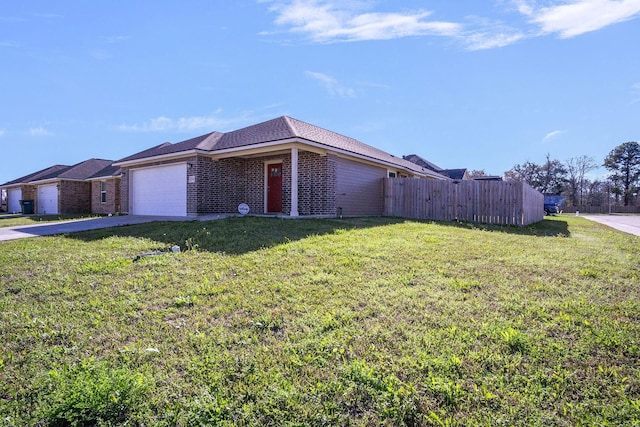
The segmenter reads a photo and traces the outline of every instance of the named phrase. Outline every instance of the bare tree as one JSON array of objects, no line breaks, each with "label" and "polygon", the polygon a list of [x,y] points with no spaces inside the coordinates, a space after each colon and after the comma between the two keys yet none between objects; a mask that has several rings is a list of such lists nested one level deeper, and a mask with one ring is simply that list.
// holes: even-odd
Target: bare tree
[{"label": "bare tree", "polygon": [[575,206],[583,205],[585,201],[585,193],[588,182],[585,181],[585,174],[597,167],[595,160],[591,157],[584,155],[581,156],[570,158],[565,162],[567,178],[566,179],[566,189],[571,202]]},{"label": "bare tree", "polygon": [[484,169],[482,170],[473,170],[468,173],[468,176],[471,178],[483,177],[488,176]]},{"label": "bare tree", "polygon": [[523,165],[517,164],[510,170],[505,173],[505,179],[515,181],[524,181],[530,184],[534,188],[543,193],[554,194],[560,194],[563,188],[565,180],[566,170],[560,161],[550,158],[550,154],[547,154],[546,160],[544,164],[540,165],[530,162],[525,162]]}]

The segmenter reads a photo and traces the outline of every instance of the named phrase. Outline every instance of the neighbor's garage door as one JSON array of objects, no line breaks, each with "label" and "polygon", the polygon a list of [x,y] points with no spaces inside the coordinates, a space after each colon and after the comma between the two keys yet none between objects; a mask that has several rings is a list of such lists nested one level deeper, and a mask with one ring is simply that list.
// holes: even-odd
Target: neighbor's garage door
[{"label": "neighbor's garage door", "polygon": [[51,184],[49,185],[43,185],[37,187],[37,213],[42,214],[58,214],[58,184]]},{"label": "neighbor's garage door", "polygon": [[133,170],[130,175],[131,203],[131,213],[135,215],[187,216],[187,181],[186,177],[187,169],[186,164],[178,164],[165,166]]},{"label": "neighbor's garage door", "polygon": [[16,189],[9,189],[7,195],[8,204],[7,208],[9,213],[17,213],[22,211],[20,201],[22,198],[22,191],[21,187]]}]

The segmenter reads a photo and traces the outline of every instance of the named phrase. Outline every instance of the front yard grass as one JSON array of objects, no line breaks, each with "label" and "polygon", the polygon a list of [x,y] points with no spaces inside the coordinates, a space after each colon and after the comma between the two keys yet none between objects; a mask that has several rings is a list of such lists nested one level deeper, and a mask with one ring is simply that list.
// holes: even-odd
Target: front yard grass
[{"label": "front yard grass", "polygon": [[[292,220],[268,218],[233,218],[210,222],[158,223],[0,243],[0,425],[141,425],[152,426],[249,425],[297,426],[344,425],[525,426],[640,425],[640,239],[580,218],[560,216],[522,229],[393,219]],[[156,254],[178,244],[183,252]]]},{"label": "front yard grass", "polygon": [[99,215],[91,214],[70,214],[48,215],[30,215],[12,214],[0,213],[0,228],[5,227],[10,227],[26,225],[33,225],[34,223],[51,222],[56,222],[75,219],[92,218],[96,217]]}]

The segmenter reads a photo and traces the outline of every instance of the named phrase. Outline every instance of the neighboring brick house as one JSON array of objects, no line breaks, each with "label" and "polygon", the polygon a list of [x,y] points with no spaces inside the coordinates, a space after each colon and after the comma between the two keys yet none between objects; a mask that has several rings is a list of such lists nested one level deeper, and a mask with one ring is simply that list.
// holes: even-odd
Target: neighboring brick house
[{"label": "neighboring brick house", "polygon": [[54,175],[68,169],[70,166],[62,165],[55,165],[49,167],[3,184],[0,187],[7,192],[7,212],[12,213],[18,213],[22,211],[21,202],[23,200],[35,200],[35,186],[31,182],[40,180],[46,177]]},{"label": "neighboring brick house", "polygon": [[111,164],[87,179],[91,182],[91,212],[97,214],[116,214],[121,212],[120,205],[121,177],[121,169]]},{"label": "neighboring brick house", "polygon": [[7,190],[10,205],[9,212],[20,212],[19,200],[33,200],[35,214],[91,213],[91,182],[87,179],[112,164],[111,160],[90,159],[72,166],[56,165],[7,183],[0,186]]},{"label": "neighboring brick house", "polygon": [[214,132],[174,144],[165,143],[117,161],[113,164],[121,168],[121,207],[124,214],[186,216],[216,213],[237,213],[239,204],[247,204],[252,214],[263,214],[331,216],[342,215],[349,216],[382,215],[384,206],[382,178],[393,177],[449,179],[441,174],[348,137],[286,116],[278,118],[227,133]]}]

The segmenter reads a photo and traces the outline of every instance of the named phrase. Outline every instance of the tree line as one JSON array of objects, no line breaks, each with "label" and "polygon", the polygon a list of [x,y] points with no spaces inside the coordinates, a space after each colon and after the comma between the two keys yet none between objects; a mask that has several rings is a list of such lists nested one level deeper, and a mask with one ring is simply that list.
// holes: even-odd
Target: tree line
[{"label": "tree line", "polygon": [[[548,153],[544,163],[538,164],[528,161],[522,164],[517,164],[511,169],[505,173],[505,180],[524,181],[544,194],[565,196],[565,203],[569,206],[603,206],[611,202],[628,206],[638,204],[638,194],[640,190],[640,144],[636,142],[626,142],[612,149],[601,164],[591,157],[584,155],[571,158],[563,162],[553,158]],[[602,165],[610,172],[606,179],[591,179],[587,177],[588,173]]]}]

